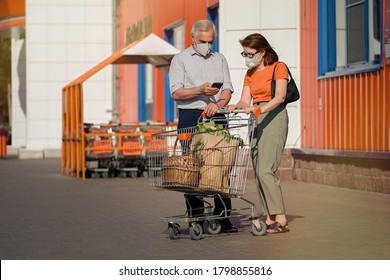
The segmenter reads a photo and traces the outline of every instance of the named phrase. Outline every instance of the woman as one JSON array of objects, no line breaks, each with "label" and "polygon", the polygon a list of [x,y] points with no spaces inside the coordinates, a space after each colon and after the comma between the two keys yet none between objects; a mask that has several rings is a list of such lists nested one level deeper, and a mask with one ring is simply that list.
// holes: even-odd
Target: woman
[{"label": "woman", "polygon": [[[288,117],[284,102],[286,96],[288,76],[288,71],[285,63],[278,63],[278,56],[264,37],[260,34],[254,33],[239,41],[244,50],[241,54],[245,59],[246,65],[249,69],[245,75],[243,88],[240,100],[237,104],[229,106],[229,111],[236,109],[244,109],[248,115],[255,107],[259,107],[261,113],[257,119],[257,124],[254,133],[254,138],[252,148],[252,160],[255,173],[256,184],[259,193],[261,206],[266,217],[267,233],[271,234],[289,232],[281,188],[280,179],[275,173],[279,167],[288,132]],[[276,88],[274,98],[271,95],[271,81],[274,68],[275,68],[274,78],[276,82]]]}]

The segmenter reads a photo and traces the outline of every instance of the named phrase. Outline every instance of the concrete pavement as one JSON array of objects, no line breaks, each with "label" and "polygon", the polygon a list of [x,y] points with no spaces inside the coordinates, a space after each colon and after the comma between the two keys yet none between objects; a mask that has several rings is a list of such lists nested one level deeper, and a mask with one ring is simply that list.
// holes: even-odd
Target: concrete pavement
[{"label": "concrete pavement", "polygon": [[[234,224],[239,227],[239,233],[211,235],[204,233],[202,240],[190,240],[186,226],[182,223],[182,237],[177,240],[171,240],[168,235],[166,223],[160,221],[161,217],[182,214],[185,210],[183,194],[149,186],[146,178],[77,179],[60,175],[60,159],[33,160],[1,159],[0,164],[0,259],[5,260],[41,259],[54,260],[113,259],[166,260],[170,259],[185,260],[219,259],[233,260],[237,259],[290,260],[336,260],[343,259],[390,260],[390,195],[381,194],[296,181],[283,181],[283,188],[291,233],[260,236],[253,236],[250,232],[250,223],[245,217],[232,219]],[[245,197],[258,205],[258,198],[253,178],[249,177]],[[241,200],[233,199],[234,208],[246,206]]]}]

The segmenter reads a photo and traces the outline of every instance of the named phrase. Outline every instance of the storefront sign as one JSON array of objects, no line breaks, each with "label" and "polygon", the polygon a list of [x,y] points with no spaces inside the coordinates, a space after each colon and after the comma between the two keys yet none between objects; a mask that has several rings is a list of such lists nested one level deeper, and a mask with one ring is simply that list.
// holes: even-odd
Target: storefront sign
[{"label": "storefront sign", "polygon": [[386,0],[385,10],[384,17],[385,15],[384,22],[384,48],[386,63],[388,65],[390,65],[390,0]]},{"label": "storefront sign", "polygon": [[125,44],[127,45],[152,33],[152,16],[150,16],[126,28],[125,33]]}]

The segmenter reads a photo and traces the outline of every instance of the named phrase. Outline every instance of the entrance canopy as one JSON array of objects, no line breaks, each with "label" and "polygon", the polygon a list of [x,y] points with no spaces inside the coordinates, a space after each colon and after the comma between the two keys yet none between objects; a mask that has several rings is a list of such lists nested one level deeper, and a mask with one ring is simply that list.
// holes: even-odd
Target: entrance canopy
[{"label": "entrance canopy", "polygon": [[122,50],[122,56],[113,62],[115,64],[142,64],[149,63],[159,68],[163,67],[164,68],[168,67],[173,56],[179,52],[179,50],[167,42],[156,35],[152,33],[143,39],[139,41],[135,44],[131,44],[129,47]]},{"label": "entrance canopy", "polygon": [[153,33],[132,43],[117,51],[94,67],[70,83],[68,86],[74,84],[81,83],[89,78],[105,67],[110,64],[150,64],[165,71],[168,71],[170,62],[174,55],[178,53],[178,49]]}]

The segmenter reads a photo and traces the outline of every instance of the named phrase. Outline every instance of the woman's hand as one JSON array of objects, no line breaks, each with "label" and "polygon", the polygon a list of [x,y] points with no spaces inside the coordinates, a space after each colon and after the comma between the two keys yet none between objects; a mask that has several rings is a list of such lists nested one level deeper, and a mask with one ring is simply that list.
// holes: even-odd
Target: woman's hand
[{"label": "woman's hand", "polygon": [[227,108],[228,112],[232,113],[236,108],[238,106],[234,105],[228,105]]},{"label": "woman's hand", "polygon": [[247,115],[253,112],[254,108],[255,107],[250,106],[245,108],[244,109],[246,115],[247,113]]}]

